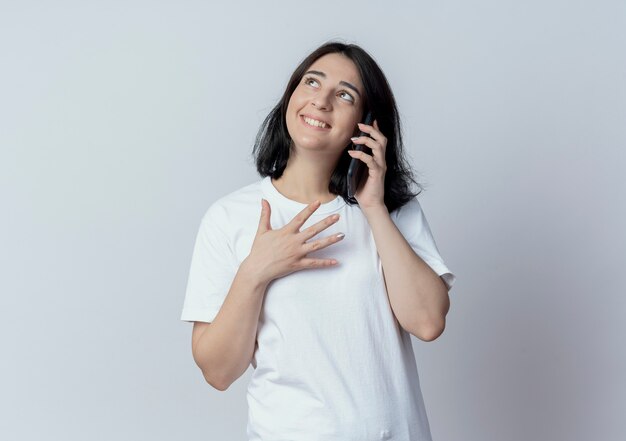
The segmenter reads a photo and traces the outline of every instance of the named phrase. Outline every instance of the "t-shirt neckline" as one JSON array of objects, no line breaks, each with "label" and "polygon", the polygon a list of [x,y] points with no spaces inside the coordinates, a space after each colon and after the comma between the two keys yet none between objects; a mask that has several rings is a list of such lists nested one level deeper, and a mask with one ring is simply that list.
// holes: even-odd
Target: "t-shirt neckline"
[{"label": "t-shirt neckline", "polygon": [[[308,204],[302,203],[288,198],[278,191],[271,180],[271,176],[267,176],[262,179],[261,183],[262,189],[269,200],[291,210],[300,211],[307,207]],[[334,200],[322,204],[314,211],[313,215],[320,214],[326,214],[338,210],[346,204],[342,196],[338,195]]]}]

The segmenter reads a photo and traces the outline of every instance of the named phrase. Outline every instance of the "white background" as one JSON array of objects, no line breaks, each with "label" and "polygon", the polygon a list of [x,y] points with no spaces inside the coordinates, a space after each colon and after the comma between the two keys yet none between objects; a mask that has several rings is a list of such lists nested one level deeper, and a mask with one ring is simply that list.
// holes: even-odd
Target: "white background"
[{"label": "white background", "polygon": [[443,257],[458,279],[450,294],[452,303],[444,334],[431,343],[413,339],[432,434],[436,441],[623,440],[626,436],[625,276],[626,64],[626,3],[618,1],[556,1],[266,2],[127,1],[53,2],[4,1],[0,2],[0,220],[0,347],[0,437],[9,440],[244,440],[247,415],[245,391],[252,367],[224,393],[206,385],[191,356],[191,324],[179,321],[194,240],[202,214],[216,198],[259,179],[250,154],[261,121],[281,97],[291,72],[308,53],[331,38],[361,45],[382,66],[397,99],[410,161],[427,189],[419,197]]}]

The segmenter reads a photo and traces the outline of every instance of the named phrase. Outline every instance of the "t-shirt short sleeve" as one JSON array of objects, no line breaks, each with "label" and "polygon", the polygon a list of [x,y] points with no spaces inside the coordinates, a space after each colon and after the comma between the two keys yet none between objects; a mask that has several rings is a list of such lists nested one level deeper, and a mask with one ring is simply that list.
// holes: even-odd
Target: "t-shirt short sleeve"
[{"label": "t-shirt short sleeve", "polygon": [[456,280],[456,275],[450,271],[440,254],[427,220],[419,202],[415,197],[398,209],[393,212],[392,218],[396,225],[412,248],[443,280],[449,292]]},{"label": "t-shirt short sleeve", "polygon": [[181,320],[189,322],[193,321],[212,322],[217,314],[229,290],[238,268],[231,246],[224,231],[227,226],[226,219],[221,208],[213,204],[207,211],[201,221],[194,246],[188,278]]}]

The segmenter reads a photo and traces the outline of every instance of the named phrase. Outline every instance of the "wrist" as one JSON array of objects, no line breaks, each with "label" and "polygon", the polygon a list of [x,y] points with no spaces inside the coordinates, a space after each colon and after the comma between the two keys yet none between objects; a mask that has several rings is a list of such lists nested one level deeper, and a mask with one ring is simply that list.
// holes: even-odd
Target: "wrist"
[{"label": "wrist", "polygon": [[239,271],[243,274],[247,281],[255,287],[255,289],[260,289],[264,290],[271,281],[271,279],[264,275],[263,267],[257,263],[249,256],[244,259],[240,265]]}]

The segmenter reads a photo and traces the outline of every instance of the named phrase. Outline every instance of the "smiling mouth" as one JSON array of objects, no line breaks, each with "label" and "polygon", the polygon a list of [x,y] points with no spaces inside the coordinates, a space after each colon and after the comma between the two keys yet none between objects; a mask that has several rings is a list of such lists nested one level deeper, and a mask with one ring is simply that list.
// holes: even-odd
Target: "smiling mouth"
[{"label": "smiling mouth", "polygon": [[323,130],[328,130],[332,127],[331,126],[323,122],[323,126],[312,124],[311,124],[306,120],[312,121],[316,121],[311,118],[306,117],[302,115],[301,114],[300,118],[303,123],[309,127],[314,129]]}]

